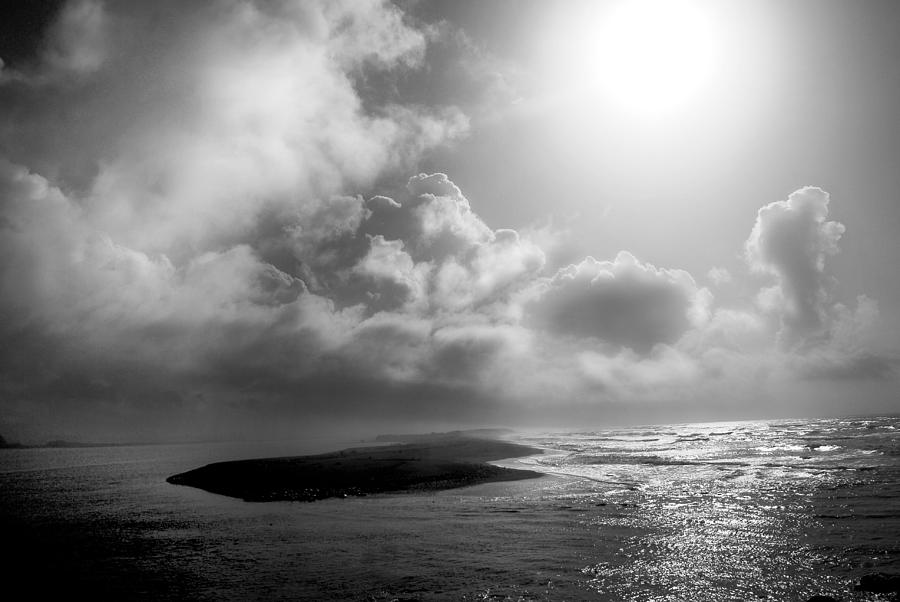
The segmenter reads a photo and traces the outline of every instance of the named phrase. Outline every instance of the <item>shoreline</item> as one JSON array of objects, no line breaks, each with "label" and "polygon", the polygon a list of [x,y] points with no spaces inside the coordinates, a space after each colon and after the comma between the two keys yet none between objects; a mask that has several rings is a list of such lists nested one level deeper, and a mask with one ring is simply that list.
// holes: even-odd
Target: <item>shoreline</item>
[{"label": "shoreline", "polygon": [[373,447],[353,448],[317,455],[241,460],[215,463],[168,477],[166,481],[171,484],[195,487],[209,492],[254,502],[277,501],[313,501],[330,498],[360,497],[384,493],[416,493],[445,490],[487,483],[531,479],[547,476],[541,472],[497,466],[488,462],[542,454],[542,449],[500,440],[479,438],[462,435],[433,434],[409,443]]}]

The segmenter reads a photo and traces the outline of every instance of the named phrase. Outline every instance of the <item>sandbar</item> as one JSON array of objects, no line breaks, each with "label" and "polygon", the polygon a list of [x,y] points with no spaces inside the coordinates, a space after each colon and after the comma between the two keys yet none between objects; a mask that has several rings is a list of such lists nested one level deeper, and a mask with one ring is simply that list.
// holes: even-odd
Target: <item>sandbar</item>
[{"label": "sandbar", "polygon": [[375,447],[357,448],[317,455],[244,460],[215,463],[169,477],[168,483],[190,486],[251,502],[280,501],[307,501],[384,493],[407,493],[443,490],[491,482],[520,480],[546,476],[535,471],[506,468],[492,465],[486,462],[543,453],[541,449],[500,440],[472,437],[455,434],[437,434],[408,443]]}]

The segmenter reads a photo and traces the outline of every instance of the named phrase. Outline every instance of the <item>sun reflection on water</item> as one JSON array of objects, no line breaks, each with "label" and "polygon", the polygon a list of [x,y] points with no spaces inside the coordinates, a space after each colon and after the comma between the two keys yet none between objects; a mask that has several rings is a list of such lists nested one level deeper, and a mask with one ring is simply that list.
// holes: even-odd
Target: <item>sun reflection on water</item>
[{"label": "sun reflection on water", "polygon": [[[548,459],[550,471],[590,479],[616,510],[616,516],[605,513],[585,519],[591,525],[616,524],[634,529],[637,534],[626,541],[615,558],[587,564],[582,570],[591,590],[611,598],[639,601],[789,599],[805,599],[816,594],[856,600],[880,600],[877,595],[853,591],[850,571],[835,571],[841,550],[836,548],[818,510],[832,491],[856,491],[863,495],[859,475],[874,469],[871,458],[886,451],[866,448],[872,441],[839,431],[844,427],[825,422],[813,430],[806,424],[749,423],[726,425],[684,425],[668,431],[629,430],[579,434],[563,443],[568,455]],[[896,529],[896,515],[885,526]],[[842,504],[843,510],[860,505],[852,502]]]}]

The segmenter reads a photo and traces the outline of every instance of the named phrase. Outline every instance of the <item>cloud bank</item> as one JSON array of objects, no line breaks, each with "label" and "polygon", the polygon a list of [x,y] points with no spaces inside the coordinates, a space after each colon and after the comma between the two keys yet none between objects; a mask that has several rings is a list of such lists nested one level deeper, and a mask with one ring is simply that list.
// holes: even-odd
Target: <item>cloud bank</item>
[{"label": "cloud bank", "polygon": [[[0,133],[0,277],[4,291],[0,303],[0,404],[3,426],[21,432],[116,433],[135,438],[218,436],[246,431],[283,434],[320,421],[564,421],[588,414],[596,422],[630,407],[685,403],[728,408],[778,383],[896,377],[892,358],[867,346],[866,334],[878,320],[877,304],[862,295],[854,308],[837,303],[827,267],[846,228],[828,218],[829,194],[807,187],[760,209],[744,247],[749,270],[764,280],[756,296],[740,307],[725,307],[685,270],[650,265],[624,250],[611,260],[585,259],[553,272],[546,267],[545,238],[487,225],[445,173],[408,175],[425,152],[466,135],[467,117],[457,108],[380,103],[360,92],[360,79],[377,72],[401,74],[421,69],[428,33],[406,22],[398,7],[382,2],[271,3],[240,1],[210,4],[114,3],[85,0],[64,5],[33,62],[0,71],[0,102],[6,110]],[[407,180],[400,193],[378,196],[380,182]],[[716,283],[738,278],[717,268]]]}]

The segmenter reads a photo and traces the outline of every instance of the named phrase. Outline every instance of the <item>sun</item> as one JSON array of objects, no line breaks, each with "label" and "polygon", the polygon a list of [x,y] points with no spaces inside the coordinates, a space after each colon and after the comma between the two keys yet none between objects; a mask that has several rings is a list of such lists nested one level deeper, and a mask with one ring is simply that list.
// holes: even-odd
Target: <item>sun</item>
[{"label": "sun", "polygon": [[591,56],[593,84],[625,108],[644,114],[663,112],[683,105],[695,97],[709,78],[714,58],[713,33],[707,18],[696,5],[687,1],[671,0],[625,0],[603,15],[598,15],[599,25],[584,47]]}]

